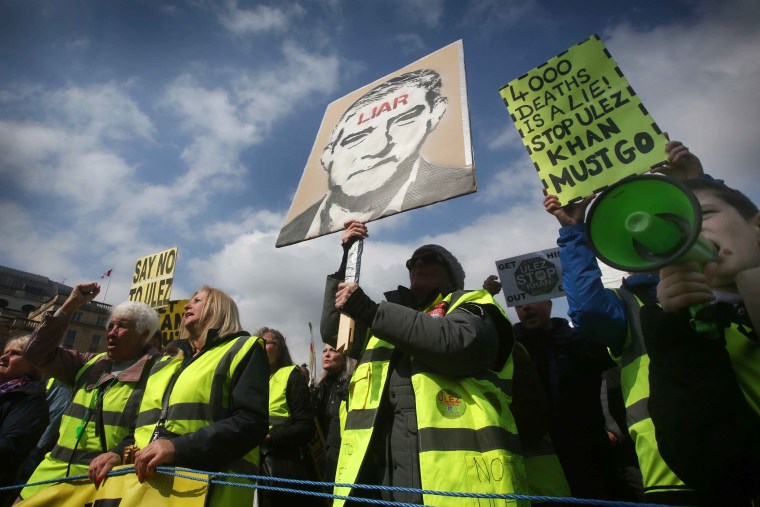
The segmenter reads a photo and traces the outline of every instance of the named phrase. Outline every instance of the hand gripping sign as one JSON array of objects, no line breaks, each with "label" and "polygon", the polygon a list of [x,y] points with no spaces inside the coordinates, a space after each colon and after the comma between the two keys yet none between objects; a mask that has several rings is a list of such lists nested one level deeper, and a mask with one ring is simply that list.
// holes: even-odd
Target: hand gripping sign
[{"label": "hand gripping sign", "polygon": [[613,183],[632,174],[640,174],[664,163],[666,139],[598,36],[594,35],[504,86],[500,93],[546,191],[558,197],[562,205],[578,201],[589,195],[600,192]]}]

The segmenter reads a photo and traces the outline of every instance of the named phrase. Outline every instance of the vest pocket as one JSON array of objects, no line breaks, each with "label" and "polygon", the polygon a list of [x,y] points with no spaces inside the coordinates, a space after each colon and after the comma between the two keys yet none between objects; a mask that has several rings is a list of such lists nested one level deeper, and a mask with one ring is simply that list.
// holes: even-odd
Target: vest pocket
[{"label": "vest pocket", "polygon": [[366,408],[370,398],[371,384],[371,363],[366,363],[360,365],[354,373],[351,379],[349,390],[349,410],[362,410]]}]

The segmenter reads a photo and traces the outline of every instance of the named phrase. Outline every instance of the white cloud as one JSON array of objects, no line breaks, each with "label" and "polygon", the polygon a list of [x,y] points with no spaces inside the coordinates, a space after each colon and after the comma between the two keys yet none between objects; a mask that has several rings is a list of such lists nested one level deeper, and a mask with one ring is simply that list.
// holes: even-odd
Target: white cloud
[{"label": "white cloud", "polygon": [[70,231],[48,227],[36,221],[33,216],[19,205],[5,201],[0,201],[0,215],[2,219],[0,223],[0,236],[9,240],[0,241],[0,256],[8,261],[9,266],[26,266],[27,270],[53,278],[71,273],[72,268],[66,258],[76,248]]},{"label": "white cloud", "polygon": [[169,86],[161,102],[164,109],[177,118],[179,127],[190,139],[180,155],[187,167],[186,172],[165,190],[172,195],[192,196],[196,214],[202,211],[210,196],[222,190],[243,189],[242,179],[259,168],[240,165],[240,157],[245,150],[262,142],[272,126],[298,109],[299,105],[315,96],[332,93],[336,89],[341,69],[341,61],[337,56],[312,53],[292,42],[285,42],[282,47],[283,59],[277,66],[257,71],[243,71],[236,69],[224,69],[214,73],[214,86],[205,85],[206,72],[182,75]]},{"label": "white cloud", "polygon": [[49,101],[50,109],[63,115],[62,122],[67,128],[90,140],[101,142],[106,141],[121,141],[134,138],[151,139],[155,132],[155,128],[149,118],[129,95],[129,85],[121,86],[114,83],[84,87],[72,86],[53,93],[44,98]]},{"label": "white cloud", "polygon": [[0,173],[33,194],[44,195],[49,199],[58,196],[66,198],[79,213],[93,212],[108,202],[112,202],[117,194],[124,191],[124,182],[129,180],[135,169],[111,145],[117,142],[132,140],[150,142],[156,131],[152,123],[129,96],[127,91],[110,82],[100,86],[78,87],[74,86],[51,92],[37,89],[16,95],[26,101],[33,100],[41,106],[39,118],[20,121],[0,120]]},{"label": "white cloud", "polygon": [[678,23],[658,26],[649,30],[637,30],[627,25],[613,26],[606,31],[605,42],[629,80],[660,127],[670,133],[671,139],[683,140],[701,159],[709,173],[726,179],[728,184],[750,190],[750,197],[760,201],[760,187],[757,181],[757,161],[760,157],[760,88],[756,85],[760,80],[760,33],[756,28],[760,20],[760,11],[754,1],[741,0],[727,3],[705,2],[698,22],[694,24]]},{"label": "white cloud", "polygon": [[403,54],[412,54],[417,53],[426,48],[424,41],[420,35],[415,33],[404,33],[395,35],[396,41],[401,45]]},{"label": "white cloud", "polygon": [[[248,169],[239,162],[245,150],[263,141],[271,128],[314,97],[335,92],[343,62],[334,55],[313,53],[289,41],[282,45],[282,59],[268,68],[253,70],[199,68],[195,73],[186,72],[167,84],[155,108],[141,108],[127,85],[70,86],[55,90],[32,86],[9,88],[0,94],[5,110],[19,109],[19,104],[34,104],[33,112],[19,120],[0,118],[0,175],[19,189],[17,195],[0,197],[4,237],[15,238],[0,246],[0,255],[8,264],[72,280],[97,278],[106,268],[116,267],[108,302],[121,300],[127,294],[131,278],[126,275],[138,257],[179,244],[183,266],[205,266],[220,262],[215,270],[202,269],[189,280],[179,279],[173,297],[186,296],[198,280],[226,287],[228,280],[245,280],[237,275],[249,259],[247,247],[257,249],[251,259],[265,260],[270,253],[283,218],[278,212],[250,208],[241,211],[235,220],[209,226],[203,217],[211,200],[222,190],[246,191]],[[165,171],[149,160],[127,160],[127,154],[141,153],[140,146],[153,147],[169,136],[177,146],[181,162],[162,174],[162,184],[150,183],[141,179],[144,172]],[[41,200],[53,211],[21,206],[20,201]],[[196,247],[205,240],[222,248],[210,254]],[[262,265],[272,287],[276,279],[267,262]],[[154,126],[168,124],[173,130],[168,136]],[[240,286],[240,294],[247,294],[251,287]],[[243,257],[238,262],[226,260],[236,255]],[[74,266],[87,264],[83,273]],[[303,263],[302,273],[310,269]],[[295,291],[296,283],[287,288]]]},{"label": "white cloud", "polygon": [[316,94],[328,95],[337,89],[341,70],[341,59],[334,55],[322,55],[308,51],[294,42],[286,41],[282,48],[284,59],[280,67],[252,74],[240,73],[231,79],[233,89],[244,115],[251,121],[258,122],[267,127],[295,110],[301,102]]},{"label": "white cloud", "polygon": [[251,33],[258,34],[272,31],[281,32],[287,29],[295,19],[304,16],[305,10],[298,4],[292,4],[286,7],[275,7],[264,5],[257,5],[251,9],[239,8],[237,0],[228,0],[218,14],[219,21],[225,28],[238,35]]},{"label": "white cloud", "polygon": [[542,185],[535,171],[531,170],[534,166],[525,152],[503,169],[498,172],[495,177],[486,182],[479,182],[479,189],[477,195],[477,200],[490,206],[500,203],[504,204],[528,201],[537,206],[542,206],[543,197],[542,192]]},{"label": "white cloud", "polygon": [[512,124],[494,131],[487,131],[485,135],[486,137],[486,147],[490,150],[498,150],[506,148],[524,148],[523,143],[517,131]]}]

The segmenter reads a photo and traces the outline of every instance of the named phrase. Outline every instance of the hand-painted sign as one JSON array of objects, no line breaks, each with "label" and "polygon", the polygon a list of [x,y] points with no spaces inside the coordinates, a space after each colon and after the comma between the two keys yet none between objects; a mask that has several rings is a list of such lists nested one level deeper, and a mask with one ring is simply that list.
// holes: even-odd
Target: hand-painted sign
[{"label": "hand-painted sign", "polygon": [[664,163],[666,139],[598,36],[594,35],[504,86],[500,93],[546,191],[557,196],[563,206],[595,193],[631,174],[640,174]]},{"label": "hand-painted sign", "polygon": [[458,41],[423,58],[330,104],[327,109],[294,199],[276,243],[280,247],[340,230],[347,219],[365,222],[434,203],[476,191],[468,108],[462,42]]},{"label": "hand-painted sign", "polygon": [[139,301],[144,302],[155,308],[169,304],[174,272],[179,248],[175,247],[165,251],[149,255],[137,260],[128,299],[132,301]]}]

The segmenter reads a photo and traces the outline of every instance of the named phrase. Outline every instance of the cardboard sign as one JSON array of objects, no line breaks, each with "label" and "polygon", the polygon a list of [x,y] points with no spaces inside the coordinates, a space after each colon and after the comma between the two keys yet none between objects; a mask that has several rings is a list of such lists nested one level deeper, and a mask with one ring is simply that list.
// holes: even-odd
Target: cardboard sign
[{"label": "cardboard sign", "polygon": [[553,248],[509,258],[496,262],[496,265],[506,301],[509,307],[566,296],[562,287],[562,270],[559,255],[559,248]]},{"label": "cardboard sign", "polygon": [[184,306],[191,300],[187,299],[169,301],[168,305],[156,309],[159,316],[159,327],[162,337],[162,345],[166,345],[168,342],[179,339],[179,333],[180,327],[184,313]]},{"label": "cardboard sign", "polygon": [[335,101],[328,106],[290,209],[276,243],[280,247],[341,230],[346,219],[354,219],[366,222],[476,191],[462,42],[458,41]]},{"label": "cardboard sign", "polygon": [[667,140],[649,114],[599,37],[595,35],[504,86],[500,93],[546,191],[557,196],[563,205],[577,201],[589,195],[600,192],[608,186],[629,175],[644,173],[666,161],[664,148]]},{"label": "cardboard sign", "polygon": [[132,301],[139,301],[144,302],[155,308],[168,305],[170,301],[171,290],[178,252],[178,248],[174,247],[168,250],[149,255],[137,260],[128,299]]}]

